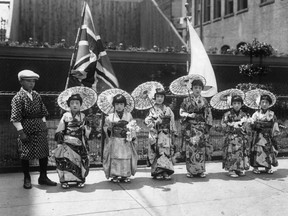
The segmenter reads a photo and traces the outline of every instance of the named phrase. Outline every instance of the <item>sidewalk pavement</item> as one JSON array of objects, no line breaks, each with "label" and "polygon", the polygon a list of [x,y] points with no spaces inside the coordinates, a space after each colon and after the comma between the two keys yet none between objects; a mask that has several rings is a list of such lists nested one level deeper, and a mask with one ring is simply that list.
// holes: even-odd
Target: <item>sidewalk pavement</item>
[{"label": "sidewalk pavement", "polygon": [[[0,174],[1,183],[0,186],[0,216],[77,216],[81,215],[88,216],[92,215],[101,216],[109,216],[114,215],[127,216],[159,216],[163,215],[168,216],[207,216],[247,216],[270,216],[287,215],[288,211],[288,158],[279,160],[279,165],[273,175],[269,174],[261,174],[257,175],[248,170],[246,176],[233,179],[223,170],[221,162],[209,162],[206,166],[208,175],[205,179],[197,178],[190,179],[186,177],[186,169],[184,164],[175,165],[175,173],[170,181],[166,180],[152,180],[150,176],[150,169],[145,167],[139,167],[135,176],[132,178],[131,183],[114,183],[110,182],[106,179],[102,170],[97,168],[92,168],[88,176],[85,188],[80,189],[73,187],[65,190],[60,187],[59,183],[57,187],[48,187],[37,185],[38,172],[31,173],[33,188],[29,190],[22,189],[23,179],[22,173]],[[53,180],[58,182],[58,177],[56,171],[51,171],[48,176]]]}]

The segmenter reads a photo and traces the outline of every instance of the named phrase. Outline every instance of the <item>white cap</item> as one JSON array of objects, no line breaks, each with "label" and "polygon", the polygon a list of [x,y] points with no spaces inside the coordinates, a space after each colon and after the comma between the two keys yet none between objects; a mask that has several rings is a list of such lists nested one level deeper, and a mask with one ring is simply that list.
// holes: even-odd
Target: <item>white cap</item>
[{"label": "white cap", "polygon": [[20,81],[22,79],[33,79],[38,80],[40,76],[34,72],[30,70],[23,70],[19,72],[18,75],[18,80]]}]

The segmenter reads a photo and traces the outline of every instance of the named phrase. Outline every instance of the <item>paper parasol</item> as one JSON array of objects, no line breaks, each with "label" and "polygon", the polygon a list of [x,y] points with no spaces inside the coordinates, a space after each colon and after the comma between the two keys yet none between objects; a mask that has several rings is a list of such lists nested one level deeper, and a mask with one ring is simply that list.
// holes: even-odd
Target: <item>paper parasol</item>
[{"label": "paper parasol", "polygon": [[148,109],[154,106],[155,102],[155,100],[153,100],[154,94],[156,93],[156,89],[164,89],[163,85],[158,82],[152,81],[150,82],[146,82],[140,85],[133,90],[132,94],[131,94],[134,99],[135,103],[135,108],[139,110],[143,110]]},{"label": "paper parasol", "polygon": [[220,92],[213,96],[210,101],[211,106],[216,109],[221,110],[225,110],[230,108],[231,106],[231,100],[232,96],[237,95],[241,96],[244,101],[244,92],[238,89],[227,89],[227,90]]},{"label": "paper parasol", "polygon": [[123,95],[126,98],[127,104],[124,109],[127,112],[131,112],[134,108],[134,100],[132,96],[124,90],[116,88],[112,88],[104,91],[98,96],[97,104],[101,111],[105,113],[105,114],[109,114],[114,112],[114,107],[112,103],[113,101],[113,97],[119,94]]},{"label": "paper parasol", "polygon": [[199,80],[197,79],[201,80],[204,86],[206,85],[206,81],[204,77],[200,75],[196,74],[190,74],[192,75],[188,75],[180,77],[175,80],[170,84],[169,88],[172,93],[176,95],[187,95],[192,92],[191,89],[193,80]]},{"label": "paper parasol", "polygon": [[269,106],[269,108],[273,106],[276,102],[276,96],[272,93],[269,91],[261,89],[256,89],[248,91],[245,93],[245,97],[244,104],[248,107],[254,109],[259,109],[260,107],[260,99],[261,95],[267,95],[271,98],[272,102]]},{"label": "paper parasol", "polygon": [[72,95],[75,94],[80,94],[81,97],[83,101],[81,107],[80,106],[80,111],[86,110],[90,108],[95,104],[97,100],[97,96],[96,92],[92,89],[87,87],[81,86],[75,86],[77,87],[72,87],[65,90],[58,96],[57,102],[59,106],[63,109],[67,111],[70,111],[70,109],[67,103],[68,98]]}]

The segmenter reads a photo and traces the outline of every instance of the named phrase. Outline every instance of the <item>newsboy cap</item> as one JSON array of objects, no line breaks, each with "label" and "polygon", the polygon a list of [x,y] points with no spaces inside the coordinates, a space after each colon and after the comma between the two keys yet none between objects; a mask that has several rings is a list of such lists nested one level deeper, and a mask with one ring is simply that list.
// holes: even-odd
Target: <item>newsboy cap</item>
[{"label": "newsboy cap", "polygon": [[33,79],[38,80],[40,76],[34,72],[30,70],[23,70],[19,72],[18,75],[18,80],[20,81],[22,79]]}]

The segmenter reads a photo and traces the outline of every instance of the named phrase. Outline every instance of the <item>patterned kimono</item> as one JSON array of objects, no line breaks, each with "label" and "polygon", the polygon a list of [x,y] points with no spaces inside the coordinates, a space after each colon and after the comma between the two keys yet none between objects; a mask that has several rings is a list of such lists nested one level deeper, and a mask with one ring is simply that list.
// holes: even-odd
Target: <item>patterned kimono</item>
[{"label": "patterned kimono", "polygon": [[232,109],[225,113],[222,119],[221,123],[224,129],[224,132],[226,137],[224,142],[223,151],[223,169],[230,171],[243,171],[249,169],[249,162],[248,158],[249,154],[249,142],[245,123],[242,123],[239,125],[236,124],[240,122],[241,119],[248,117],[241,109],[238,114]]},{"label": "patterned kimono", "polygon": [[27,141],[22,141],[18,138],[18,144],[20,156],[20,159],[28,160],[45,158],[49,156],[49,150],[47,136],[48,136],[48,132],[45,121],[43,122],[42,118],[47,116],[48,112],[42,100],[40,95],[35,91],[31,92],[33,100],[30,99],[22,87],[18,93],[13,97],[11,104],[12,109],[11,112],[11,122],[21,122],[24,132],[28,137]]},{"label": "patterned kimono", "polygon": [[[149,137],[148,156],[149,164],[151,164],[151,176],[156,176],[165,172],[169,175],[173,175],[174,171],[172,160],[172,157],[174,153],[173,144],[172,140],[175,132],[176,132],[175,120],[174,119],[174,114],[170,108],[164,105],[161,109],[160,106],[155,105],[154,108],[151,108],[148,115],[145,120],[145,122],[148,126],[150,125]],[[160,118],[161,123],[159,124],[156,123],[157,119],[159,121]]]},{"label": "patterned kimono", "polygon": [[273,111],[268,109],[265,113],[261,110],[255,112],[252,116],[254,122],[252,126],[253,132],[251,151],[251,166],[256,167],[264,167],[271,170],[271,166],[278,166],[278,162],[276,157],[276,153],[277,145],[273,137],[279,133],[278,123],[276,121],[276,117]]},{"label": "patterned kimono", "polygon": [[61,144],[54,151],[55,158],[56,162],[56,166],[60,181],[60,183],[76,182],[78,183],[82,182],[83,184],[85,181],[85,177],[88,175],[89,169],[88,147],[87,143],[86,138],[89,137],[89,132],[84,130],[84,126],[86,122],[84,121],[85,117],[85,113],[79,113],[73,116],[71,112],[66,112],[62,117],[57,128],[55,137],[57,141]]},{"label": "patterned kimono", "polygon": [[129,177],[136,174],[138,156],[134,145],[135,145],[134,141],[127,141],[126,138],[127,129],[126,128],[127,123],[133,120],[132,114],[124,111],[122,118],[120,118],[117,112],[109,114],[105,119],[104,130],[108,135],[107,142],[105,143],[103,155],[103,168],[107,179],[114,177]]},{"label": "patterned kimono", "polygon": [[[205,172],[205,156],[210,157],[213,151],[213,146],[209,144],[209,136],[208,132],[212,124],[212,115],[211,110],[209,104],[206,99],[201,96],[197,97],[191,95],[184,99],[181,105],[180,114],[181,117],[183,142],[186,153],[186,168],[188,172],[193,175],[201,174]],[[196,114],[194,118],[187,117],[187,115],[192,113]]]}]

